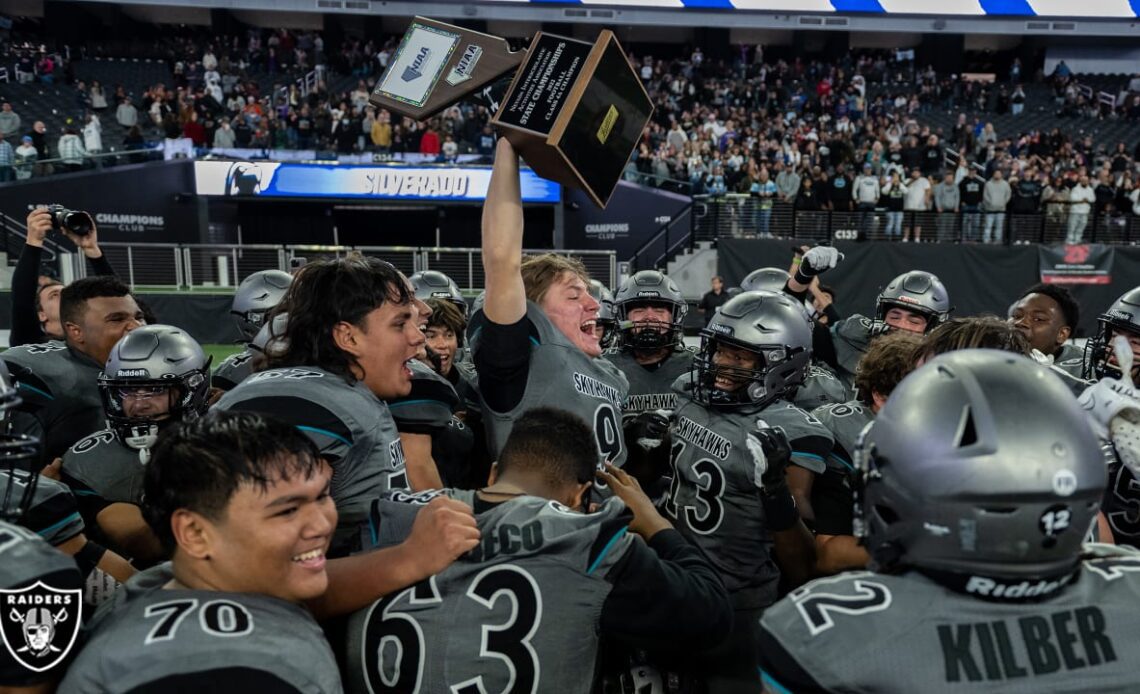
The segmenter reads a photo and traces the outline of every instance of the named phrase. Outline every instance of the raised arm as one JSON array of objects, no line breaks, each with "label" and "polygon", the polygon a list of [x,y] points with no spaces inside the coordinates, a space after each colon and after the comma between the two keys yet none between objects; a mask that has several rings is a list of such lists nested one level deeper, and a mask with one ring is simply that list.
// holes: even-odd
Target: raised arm
[{"label": "raised arm", "polygon": [[486,290],[484,313],[489,321],[502,325],[511,325],[522,319],[526,312],[526,295],[520,268],[522,252],[523,222],[518,156],[506,138],[500,138],[497,144],[493,170],[482,218],[482,251]]}]

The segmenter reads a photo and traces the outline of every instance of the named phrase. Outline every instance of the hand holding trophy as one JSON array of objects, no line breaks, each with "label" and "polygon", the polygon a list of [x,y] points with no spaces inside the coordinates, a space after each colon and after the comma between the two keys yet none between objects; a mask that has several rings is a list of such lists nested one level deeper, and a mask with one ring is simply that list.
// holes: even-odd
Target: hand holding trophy
[{"label": "hand holding trophy", "polygon": [[515,70],[513,81],[491,123],[537,174],[567,186],[584,190],[599,207],[605,207],[654,109],[648,95],[612,32],[604,29],[594,43],[538,32],[527,50],[511,51],[504,39],[417,16],[405,34],[388,68],[369,100],[373,105],[421,121]]}]

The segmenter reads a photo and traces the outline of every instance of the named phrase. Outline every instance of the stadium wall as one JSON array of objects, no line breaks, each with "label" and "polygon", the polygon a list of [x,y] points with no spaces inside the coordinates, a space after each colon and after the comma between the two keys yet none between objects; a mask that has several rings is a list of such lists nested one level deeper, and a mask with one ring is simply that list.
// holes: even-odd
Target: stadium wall
[{"label": "stadium wall", "polygon": [[91,172],[59,175],[0,185],[0,211],[17,220],[23,220],[32,207],[59,203],[71,209],[88,211],[96,218],[100,241],[154,243],[202,243],[200,210],[194,195],[194,178],[192,162],[158,162],[127,165]]},{"label": "stadium wall", "polygon": [[[845,260],[825,277],[824,283],[834,288],[838,310],[844,315],[873,313],[878,292],[893,277],[910,270],[924,270],[936,274],[947,286],[956,315],[994,314],[1004,317],[1016,297],[1026,288],[1040,281],[1039,247],[1035,245],[1005,246],[836,242],[836,246],[845,254]],[[1069,286],[1082,307],[1079,336],[1088,336],[1095,332],[1096,317],[1127,289],[1140,285],[1140,247],[1114,247],[1109,284],[1077,284]],[[749,271],[762,267],[787,267],[791,256],[790,242],[786,241],[722,239],[718,243],[718,272],[729,286],[737,285]]]}]

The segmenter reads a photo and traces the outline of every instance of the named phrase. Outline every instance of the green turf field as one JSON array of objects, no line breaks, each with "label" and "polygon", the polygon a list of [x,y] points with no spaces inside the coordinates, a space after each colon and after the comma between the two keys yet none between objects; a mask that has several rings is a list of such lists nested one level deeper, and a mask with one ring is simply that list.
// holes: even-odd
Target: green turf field
[{"label": "green turf field", "polygon": [[240,351],[242,346],[234,344],[203,344],[202,346],[207,355],[213,357],[212,364],[212,368],[216,367],[222,361],[229,356]]}]

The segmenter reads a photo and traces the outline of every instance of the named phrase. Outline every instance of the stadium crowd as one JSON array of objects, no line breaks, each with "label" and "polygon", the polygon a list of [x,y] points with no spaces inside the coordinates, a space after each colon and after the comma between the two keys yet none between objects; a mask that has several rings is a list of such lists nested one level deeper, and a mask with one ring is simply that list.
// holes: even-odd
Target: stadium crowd
[{"label": "stadium crowd", "polygon": [[[406,277],[386,261],[361,256],[316,261],[289,273],[270,268],[244,278],[230,308],[246,346],[216,366],[174,316],[152,316],[103,256],[95,224],[61,226],[48,209],[29,212],[27,242],[13,280],[14,345],[0,356],[0,460],[1,686],[72,692],[262,691],[301,692],[563,692],[956,691],[967,682],[1002,688],[1021,678],[1034,690],[1126,691],[1134,686],[1140,529],[1133,520],[1140,472],[1140,287],[1098,310],[1098,331],[1082,349],[1071,340],[1082,308],[1064,287],[1038,283],[1002,300],[1002,315],[953,316],[952,288],[921,269],[902,273],[881,289],[873,315],[843,315],[821,280],[845,260],[832,246],[800,247],[785,270],[759,267],[708,310],[696,350],[681,339],[687,304],[672,279],[657,270],[640,270],[612,289],[592,280],[579,262],[553,252],[525,258],[518,155],[499,139],[483,219],[484,292],[471,306],[450,278],[430,270]],[[54,228],[75,242],[97,273],[67,285],[40,273],[41,245]]]},{"label": "stadium crowd", "polygon": [[[1002,242],[1013,215],[1038,215],[1072,242],[1097,229],[1101,238],[1121,240],[1140,212],[1140,188],[1136,180],[1140,142],[1095,142],[1093,136],[1074,133],[1067,123],[1140,118],[1140,77],[1121,84],[1110,108],[1061,63],[1052,74],[1023,74],[1019,60],[994,82],[934,72],[883,51],[852,53],[837,61],[767,59],[761,47],[739,46],[733,60],[707,61],[699,48],[688,56],[666,60],[630,52],[656,107],[651,126],[627,168],[627,179],[717,197],[732,193],[753,196],[752,226],[759,235],[791,235],[790,223],[769,227],[773,214],[880,210],[887,220],[877,232],[887,239],[922,240],[920,215],[929,216],[927,239]],[[396,37],[381,41],[350,39],[327,49],[319,32],[250,30],[237,36],[199,34],[132,46],[132,51],[163,57],[172,77],[135,95],[124,86],[83,79],[87,61],[72,62],[46,55],[27,77],[73,84],[76,100],[73,115],[57,140],[32,113],[18,114],[7,104],[0,116],[0,180],[81,169],[108,146],[102,141],[103,120],[114,119],[126,133],[121,147],[132,152],[162,141],[186,140],[202,150],[297,149],[339,153],[412,154],[451,163],[462,153],[491,157],[494,141],[487,102],[464,102],[423,123],[397,117],[369,105],[368,97],[393,55]],[[1052,126],[998,132],[991,119],[1027,110],[1055,110]],[[931,123],[935,111],[957,116],[952,128]],[[1026,84],[1049,84],[1052,96],[1036,92],[1032,103]],[[89,57],[115,50],[96,44],[85,49]]]}]

